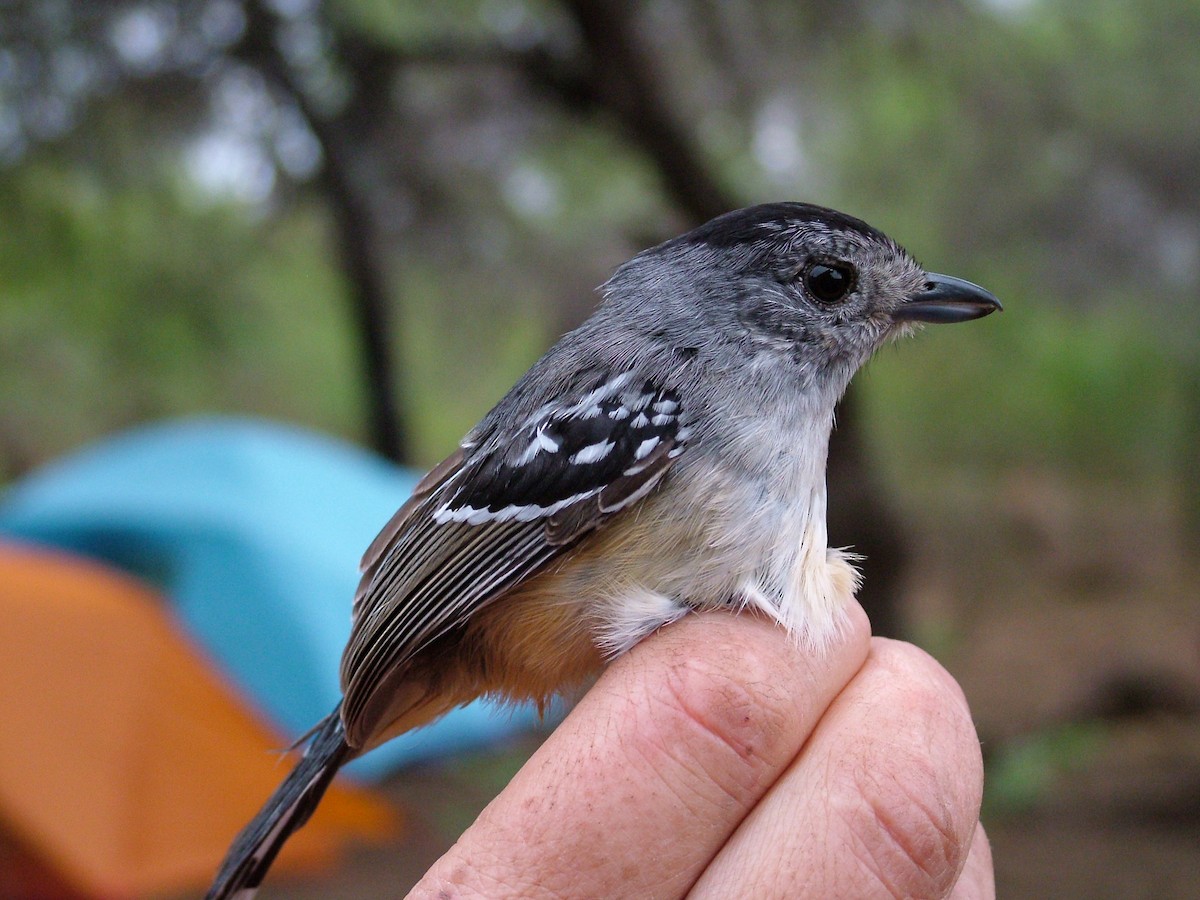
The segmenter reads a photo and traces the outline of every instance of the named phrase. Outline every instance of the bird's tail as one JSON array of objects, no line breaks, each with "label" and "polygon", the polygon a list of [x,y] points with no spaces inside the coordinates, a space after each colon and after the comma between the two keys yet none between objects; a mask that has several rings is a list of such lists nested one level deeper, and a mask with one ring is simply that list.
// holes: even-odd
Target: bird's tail
[{"label": "bird's tail", "polygon": [[239,834],[227,854],[207,895],[205,900],[248,900],[253,896],[281,848],[291,834],[307,822],[340,767],[346,760],[351,751],[345,740],[339,706],[314,729],[303,757],[255,817]]}]

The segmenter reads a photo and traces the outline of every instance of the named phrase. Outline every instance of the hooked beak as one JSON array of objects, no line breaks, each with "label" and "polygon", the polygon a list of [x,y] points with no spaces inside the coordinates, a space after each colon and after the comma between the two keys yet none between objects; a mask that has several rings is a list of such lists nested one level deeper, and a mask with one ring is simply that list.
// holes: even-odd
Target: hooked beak
[{"label": "hooked beak", "polygon": [[934,323],[951,323],[972,320],[1003,309],[999,300],[987,290],[965,280],[941,274],[929,273],[924,289],[915,294],[892,312],[892,319],[897,322],[916,321]]}]

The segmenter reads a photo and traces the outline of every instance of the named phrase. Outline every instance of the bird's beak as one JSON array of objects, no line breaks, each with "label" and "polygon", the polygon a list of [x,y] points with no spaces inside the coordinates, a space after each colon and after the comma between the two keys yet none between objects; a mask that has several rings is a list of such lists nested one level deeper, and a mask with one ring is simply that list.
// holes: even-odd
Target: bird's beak
[{"label": "bird's beak", "polygon": [[950,276],[928,273],[925,287],[895,309],[892,313],[893,320],[899,322],[917,321],[935,323],[951,323],[972,320],[1003,309],[998,299],[988,291],[970,282]]}]

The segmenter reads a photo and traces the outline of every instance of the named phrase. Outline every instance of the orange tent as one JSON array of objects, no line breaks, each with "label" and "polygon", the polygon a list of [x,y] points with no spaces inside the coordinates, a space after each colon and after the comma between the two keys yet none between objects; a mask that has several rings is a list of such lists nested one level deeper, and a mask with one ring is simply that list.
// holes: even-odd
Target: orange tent
[{"label": "orange tent", "polygon": [[[139,582],[90,562],[60,554],[0,545],[0,822],[72,886],[91,896],[129,897],[202,887],[213,873],[230,840],[285,774],[288,762],[275,751],[283,741],[256,718],[175,627],[161,599]],[[286,847],[277,864],[282,868],[313,867],[329,859],[348,836],[379,838],[392,831],[393,817],[385,805],[361,790],[335,785],[310,822]]]}]

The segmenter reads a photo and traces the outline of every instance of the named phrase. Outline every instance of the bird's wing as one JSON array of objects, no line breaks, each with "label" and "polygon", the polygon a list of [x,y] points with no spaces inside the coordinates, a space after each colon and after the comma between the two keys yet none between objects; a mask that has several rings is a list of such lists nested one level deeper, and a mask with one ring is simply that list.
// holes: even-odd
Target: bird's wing
[{"label": "bird's wing", "polygon": [[454,455],[430,472],[368,550],[363,560],[363,577],[355,601],[352,633],[342,662],[343,716],[352,739],[361,737],[374,725],[361,719],[376,689],[427,644],[466,622],[475,612],[542,568],[606,518],[634,504],[653,489],[686,446],[688,434],[676,392],[624,373],[602,378],[590,388],[543,407],[508,432],[493,434],[475,444],[470,437]]}]

